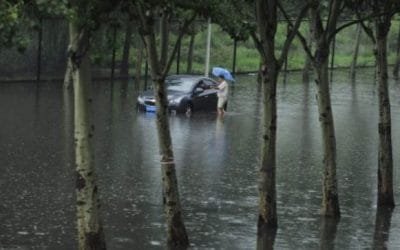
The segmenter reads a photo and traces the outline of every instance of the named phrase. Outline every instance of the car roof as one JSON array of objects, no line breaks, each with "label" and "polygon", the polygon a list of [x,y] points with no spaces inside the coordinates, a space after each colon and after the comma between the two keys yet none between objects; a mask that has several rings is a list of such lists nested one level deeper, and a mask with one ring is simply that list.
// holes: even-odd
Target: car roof
[{"label": "car roof", "polygon": [[194,80],[205,79],[209,79],[213,80],[211,78],[203,76],[204,75],[197,75],[183,74],[180,74],[176,75],[171,75],[167,76],[167,79],[190,79]]}]

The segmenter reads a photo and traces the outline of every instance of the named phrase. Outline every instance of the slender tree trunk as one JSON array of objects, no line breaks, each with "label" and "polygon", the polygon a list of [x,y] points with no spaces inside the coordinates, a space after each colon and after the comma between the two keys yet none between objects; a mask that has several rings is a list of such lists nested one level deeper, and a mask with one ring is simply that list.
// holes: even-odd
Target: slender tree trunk
[{"label": "slender tree trunk", "polygon": [[[312,61],[308,55],[306,53],[306,56],[302,74],[302,79],[304,83],[306,83],[310,82],[310,73],[312,69]],[[314,42],[314,25],[311,17],[308,23],[309,27],[309,36],[308,45],[310,50],[312,50]]]},{"label": "slender tree trunk", "polygon": [[357,26],[356,32],[356,36],[355,47],[353,53],[352,62],[350,68],[350,76],[353,81],[354,81],[356,74],[356,70],[358,57],[359,51],[360,42],[361,34],[361,26],[359,23]]},{"label": "slender tree trunk", "polygon": [[313,5],[311,8],[311,14],[313,21],[316,46],[313,59],[313,65],[315,72],[315,80],[317,92],[317,99],[319,114],[319,119],[322,135],[323,161],[324,168],[323,181],[323,188],[321,214],[326,217],[330,217],[336,219],[340,218],[340,213],[338,189],[336,170],[337,169],[336,154],[336,143],[334,121],[330,95],[329,66],[330,46],[333,41],[337,23],[341,10],[342,0],[331,0],[329,6],[328,19],[325,25],[323,23],[320,10],[320,6]]},{"label": "slender tree trunk", "polygon": [[116,42],[117,32],[117,28],[115,25],[113,28],[113,34],[112,49],[112,53],[111,70],[111,74],[110,79],[112,84],[114,80],[115,65],[116,51]]},{"label": "slender tree trunk", "polygon": [[316,72],[316,81],[319,115],[319,119],[322,132],[323,146],[324,157],[323,160],[324,166],[323,189],[322,214],[328,217],[340,217],[340,212],[338,194],[336,171],[336,144],[334,124],[330,97],[329,80],[328,69],[329,47],[326,43],[325,45],[319,45],[315,56],[317,60],[314,64]]},{"label": "slender tree trunk", "polygon": [[182,45],[180,41],[178,47],[178,49],[176,57],[176,73],[179,74],[180,74],[180,65],[181,49],[181,45]]},{"label": "slender tree trunk", "polygon": [[166,66],[168,55],[169,38],[170,30],[170,26],[169,22],[170,14],[166,11],[164,11],[160,19],[160,64],[162,69]]},{"label": "slender tree trunk", "polygon": [[393,184],[393,167],[392,150],[391,127],[391,116],[388,83],[387,45],[387,33],[383,30],[388,28],[383,26],[385,24],[377,24],[377,34],[376,55],[378,80],[379,100],[379,143],[378,166],[378,206],[385,206],[394,207]]},{"label": "slender tree trunk", "polygon": [[63,87],[66,89],[70,89],[73,85],[72,68],[72,64],[70,60],[70,58],[67,59],[67,63],[66,72],[64,78]]},{"label": "slender tree trunk", "polygon": [[120,75],[126,77],[130,76],[129,75],[129,58],[131,42],[132,32],[132,23],[128,20],[126,23],[126,27],[124,44],[123,51],[122,59],[120,69]]},{"label": "slender tree trunk", "polygon": [[42,18],[40,18],[39,22],[38,39],[38,45],[37,62],[37,66],[36,81],[39,82],[40,82],[41,78],[41,68],[42,50],[43,26],[43,22]]},{"label": "slender tree trunk", "polygon": [[194,49],[194,45],[196,33],[194,32],[192,32],[190,36],[189,48],[188,52],[187,65],[187,70],[186,70],[188,74],[192,73],[193,57]]},{"label": "slender tree trunk", "polygon": [[69,23],[68,28],[69,26],[69,37],[68,54],[66,71],[63,84],[64,89],[71,89],[73,85],[72,62],[71,57],[72,55],[70,54],[72,50],[73,42],[73,37],[71,36],[74,31],[74,29],[73,24]]},{"label": "slender tree trunk", "polygon": [[278,224],[276,202],[276,159],[277,115],[276,88],[279,71],[282,64],[279,64],[275,56],[275,36],[277,28],[277,1],[264,1],[260,0],[256,1],[257,21],[261,39],[257,46],[262,56],[261,78],[263,86],[263,100],[264,104],[263,123],[263,132],[261,152],[261,165],[259,171],[259,201],[258,230],[259,234],[267,228],[276,228]]},{"label": "slender tree trunk", "polygon": [[234,38],[234,43],[233,56],[232,69],[232,73],[234,77],[236,73],[236,65],[237,49],[237,40],[238,39]]},{"label": "slender tree trunk", "polygon": [[258,226],[259,230],[265,227],[277,227],[276,196],[276,180],[275,176],[276,168],[276,142],[277,120],[276,88],[278,72],[277,68],[270,63],[267,70],[264,69],[262,78],[264,99],[264,114],[263,119],[264,121],[261,162],[261,167],[259,171],[259,211]]},{"label": "slender tree trunk", "polygon": [[333,80],[334,63],[335,56],[336,42],[336,35],[333,39],[332,43],[331,44],[331,48],[332,46],[331,50],[332,50],[331,54],[330,71],[330,75],[329,80],[331,84]]},{"label": "slender tree trunk", "polygon": [[106,249],[105,240],[100,217],[100,206],[98,190],[96,179],[92,144],[94,128],[91,123],[90,112],[90,106],[92,101],[89,89],[91,80],[89,55],[88,51],[89,43],[89,39],[86,32],[78,29],[77,25],[72,24],[70,31],[74,42],[70,49],[74,87],[74,120],[76,175],[77,219],[78,231],[79,249],[82,250]]},{"label": "slender tree trunk", "polygon": [[[156,43],[152,18],[148,19],[139,3],[138,6],[143,28],[145,30],[144,35],[145,46],[147,51],[147,58],[150,65],[155,95],[157,109],[156,114],[157,118],[156,121],[161,163],[164,208],[167,224],[167,242],[169,247],[173,249],[186,248],[189,246],[189,242],[182,216],[175,166],[172,143],[170,132],[168,116],[168,99],[165,86],[165,72],[168,67],[167,62],[167,58],[162,58],[160,61],[165,63],[159,63],[157,55]],[[161,40],[167,40],[168,32],[161,31],[162,36]],[[166,52],[161,51],[161,57],[166,56]],[[163,18],[163,22],[168,22],[168,18]],[[169,24],[162,24],[161,26],[167,27]],[[167,47],[161,46],[161,48],[167,49]],[[173,52],[170,56],[175,56]]]},{"label": "slender tree trunk", "polygon": [[141,80],[142,74],[142,65],[144,52],[143,51],[143,43],[141,39],[137,39],[137,49],[136,54],[137,52],[137,57],[135,71],[135,84],[137,91],[140,87]]},{"label": "slender tree trunk", "polygon": [[395,64],[393,70],[393,75],[395,79],[398,79],[399,77],[400,61],[400,26],[399,24],[399,29],[398,34],[396,48],[396,59]]},{"label": "slender tree trunk", "polygon": [[174,246],[188,246],[188,239],[185,227],[182,218],[182,211],[180,203],[178,187],[175,169],[175,164],[169,127],[168,114],[167,97],[165,87],[164,80],[160,80],[155,83],[156,102],[160,103],[157,110],[157,127],[161,160],[164,205],[167,221],[168,228],[167,232],[169,245]]}]

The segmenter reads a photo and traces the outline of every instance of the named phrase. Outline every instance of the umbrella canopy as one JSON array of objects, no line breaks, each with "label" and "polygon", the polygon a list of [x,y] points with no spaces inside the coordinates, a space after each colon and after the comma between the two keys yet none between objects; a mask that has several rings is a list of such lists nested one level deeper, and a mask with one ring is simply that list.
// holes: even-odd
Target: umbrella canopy
[{"label": "umbrella canopy", "polygon": [[230,72],[230,71],[224,68],[218,67],[213,67],[212,72],[213,75],[217,77],[221,76],[225,77],[223,78],[230,81],[235,81]]}]

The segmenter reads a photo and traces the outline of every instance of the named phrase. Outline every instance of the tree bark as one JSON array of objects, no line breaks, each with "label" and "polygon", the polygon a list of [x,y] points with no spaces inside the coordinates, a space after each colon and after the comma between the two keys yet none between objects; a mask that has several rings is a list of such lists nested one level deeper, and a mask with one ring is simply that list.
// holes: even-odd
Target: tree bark
[{"label": "tree bark", "polygon": [[[177,50],[177,45],[171,55],[170,59],[167,63],[167,58],[162,58],[158,61],[155,36],[153,24],[153,18],[151,10],[145,10],[140,3],[137,5],[143,31],[143,36],[147,53],[147,59],[150,65],[155,95],[157,111],[156,112],[156,118],[157,131],[161,162],[164,209],[167,223],[167,246],[173,249],[186,248],[189,246],[189,241],[184,223],[182,217],[182,212],[179,195],[175,166],[172,143],[170,132],[168,116],[168,99],[165,87],[165,78],[174,56]],[[169,33],[161,31],[161,40],[166,41]],[[166,56],[166,51],[161,51],[161,57]],[[177,43],[180,42],[183,32],[178,39]],[[167,46],[160,46],[164,49],[167,49]],[[167,27],[168,23],[161,25]],[[167,17],[162,21],[167,22]],[[185,24],[183,27],[187,28]]]},{"label": "tree bark", "polygon": [[73,42],[73,38],[71,35],[75,32],[74,29],[73,25],[70,23],[69,24],[69,37],[68,54],[66,71],[65,73],[63,85],[64,89],[71,89],[73,85],[72,62],[71,59],[70,51],[72,51]]},{"label": "tree bark", "polygon": [[128,20],[126,23],[126,27],[124,44],[123,51],[122,59],[120,69],[120,75],[126,77],[130,76],[129,75],[129,58],[131,42],[132,32],[132,23]]},{"label": "tree bark", "polygon": [[259,171],[259,201],[258,232],[262,232],[267,228],[276,228],[278,224],[277,220],[276,201],[276,142],[277,120],[276,85],[280,68],[275,57],[275,36],[277,28],[277,1],[272,1],[268,2],[259,0],[256,3],[258,28],[260,33],[260,39],[259,50],[262,54],[262,61],[263,65],[261,69],[261,78],[263,86],[264,107],[263,120],[263,132],[261,156],[261,165]]},{"label": "tree bark", "polygon": [[378,166],[378,206],[385,206],[394,207],[393,184],[393,164],[391,130],[391,118],[390,103],[388,85],[388,74],[387,51],[387,34],[389,30],[388,24],[390,28],[390,20],[389,24],[383,23],[377,23],[376,26],[377,32],[376,56],[378,80],[379,100],[379,143]]},{"label": "tree bark", "polygon": [[262,79],[263,84],[264,106],[264,112],[263,119],[264,123],[263,130],[262,151],[261,156],[261,166],[259,172],[259,209],[258,228],[260,229],[266,227],[277,227],[276,195],[276,142],[277,120],[276,86],[278,73],[276,67],[269,64],[268,73],[264,71]]},{"label": "tree bark", "polygon": [[92,101],[89,89],[91,80],[89,52],[88,53],[89,41],[88,35],[84,30],[80,30],[75,23],[70,26],[71,35],[73,42],[69,53],[72,66],[72,70],[74,87],[74,123],[75,145],[76,177],[77,215],[79,249],[83,250],[102,249],[106,249],[105,241],[100,214],[100,206],[96,176],[95,171],[92,143],[94,128],[91,124],[90,111],[90,106]]},{"label": "tree bark", "polygon": [[196,33],[194,32],[193,31],[190,35],[190,39],[188,52],[187,63],[187,68],[186,72],[189,74],[192,73],[193,58],[194,50],[194,45]]},{"label": "tree bark", "polygon": [[[306,57],[303,69],[302,75],[302,79],[304,83],[306,83],[310,82],[310,72],[312,69],[312,61],[310,57],[306,53]],[[311,51],[313,47],[315,34],[314,33],[314,25],[312,20],[314,20],[311,17],[308,23],[309,25],[309,36],[308,45],[310,49]]]},{"label": "tree bark", "polygon": [[323,160],[324,166],[323,187],[322,214],[328,217],[340,217],[340,212],[338,194],[336,171],[336,141],[333,116],[330,97],[329,80],[328,70],[329,48],[328,44],[322,44],[319,42],[315,56],[316,60],[314,63],[316,74],[316,81],[319,116],[319,119],[322,132],[323,147],[324,155]]},{"label": "tree bark", "polygon": [[162,15],[160,19],[160,64],[162,69],[166,66],[168,55],[169,36],[170,32],[170,25],[169,23],[170,15],[167,11],[163,11]]},{"label": "tree bark", "polygon": [[[260,54],[262,62],[261,72],[261,78],[263,86],[264,107],[263,122],[263,130],[261,160],[261,165],[259,171],[259,203],[258,230],[259,234],[267,229],[276,228],[278,224],[276,202],[276,149],[277,127],[277,110],[276,91],[278,75],[286,58],[293,39],[299,28],[301,19],[306,15],[309,6],[307,5],[301,10],[284,43],[279,59],[276,57],[275,38],[278,23],[277,12],[278,6],[281,7],[279,1],[273,0],[268,1],[256,0],[256,7],[257,25],[259,34],[250,33]],[[280,10],[287,16],[283,8]]]},{"label": "tree bark", "polygon": [[116,44],[117,30],[117,26],[112,26],[113,30],[112,47],[112,52],[111,69],[111,76],[110,74],[111,83],[113,83],[114,79],[115,66],[116,56],[116,48],[117,48]]},{"label": "tree bark", "polygon": [[317,91],[317,98],[319,114],[319,120],[322,133],[324,174],[323,177],[323,188],[321,214],[327,217],[340,218],[340,211],[338,193],[338,188],[336,172],[337,165],[336,160],[336,141],[333,115],[330,96],[329,77],[329,62],[330,46],[333,40],[338,18],[341,12],[342,0],[331,0],[329,6],[328,21],[324,27],[322,20],[319,6],[312,5],[311,14],[313,20],[316,42],[313,64],[315,71],[315,80]]},{"label": "tree bark", "polygon": [[400,61],[400,26],[399,24],[399,29],[398,34],[396,48],[396,59],[395,64],[393,70],[393,75],[395,79],[398,79],[399,77]]},{"label": "tree bark", "polygon": [[353,53],[352,62],[350,68],[350,76],[353,81],[354,81],[356,74],[356,70],[358,57],[359,51],[360,42],[361,34],[361,26],[359,23],[357,26],[356,32],[356,36],[355,47]]},{"label": "tree bark", "polygon": [[42,60],[42,52],[43,34],[43,20],[41,17],[39,21],[38,39],[38,43],[37,58],[37,64],[36,81],[39,82],[40,82],[41,78],[41,74],[42,68],[41,70]]},{"label": "tree bark", "polygon": [[141,39],[137,39],[137,48],[136,52],[137,54],[137,58],[135,68],[135,84],[137,91],[140,87],[141,79],[142,75],[142,71],[143,53],[144,55],[143,48],[143,43]]}]

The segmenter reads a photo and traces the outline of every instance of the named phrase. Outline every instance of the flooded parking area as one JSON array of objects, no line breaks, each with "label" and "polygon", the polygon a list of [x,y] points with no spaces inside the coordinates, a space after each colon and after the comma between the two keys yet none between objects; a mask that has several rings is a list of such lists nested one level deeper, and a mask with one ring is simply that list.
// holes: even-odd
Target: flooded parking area
[{"label": "flooded parking area", "polygon": [[[335,72],[332,87],[332,100],[336,131],[339,192],[342,217],[337,227],[326,230],[326,221],[321,220],[319,213],[321,200],[322,162],[321,135],[318,120],[318,112],[313,83],[305,84],[301,82],[301,74],[289,74],[286,83],[280,82],[278,86],[278,118],[277,161],[278,229],[274,246],[279,249],[368,249],[385,245],[389,249],[400,249],[400,211],[397,206],[392,214],[377,213],[376,204],[378,133],[378,95],[372,71],[359,72],[357,82],[350,83],[347,72]],[[0,164],[2,171],[0,178],[0,249],[76,249],[74,170],[73,105],[71,96],[63,92],[61,81],[37,84],[33,83],[0,83]],[[262,132],[262,95],[255,76],[238,76],[235,85],[231,86],[227,114],[219,119],[216,113],[195,113],[191,116],[175,115],[170,116],[170,125],[185,223],[193,249],[255,249],[257,241],[256,232],[258,198],[257,173],[260,162],[260,147]],[[154,113],[137,112],[135,102],[138,94],[132,82],[126,83],[117,81],[112,85],[107,82],[93,82],[93,101],[92,111],[95,128],[95,157],[107,245],[109,249],[165,249],[165,234],[157,135]],[[400,84],[392,81],[390,85],[392,108],[392,127],[394,166],[395,201],[400,202],[399,150],[400,146]]]}]

